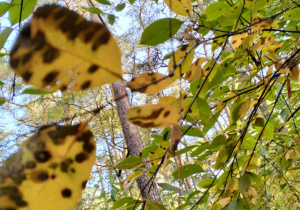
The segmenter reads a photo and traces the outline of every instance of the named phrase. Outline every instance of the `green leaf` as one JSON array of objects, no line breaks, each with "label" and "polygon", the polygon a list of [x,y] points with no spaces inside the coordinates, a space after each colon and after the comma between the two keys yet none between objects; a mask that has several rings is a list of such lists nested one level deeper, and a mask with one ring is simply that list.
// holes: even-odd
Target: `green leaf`
[{"label": "green leaf", "polygon": [[300,15],[299,17],[300,9],[299,7],[296,8],[287,12],[283,15],[284,19],[288,20],[292,20],[296,21],[300,20]]},{"label": "green leaf", "polygon": [[107,0],[95,0],[98,2],[104,5],[111,5],[111,3]]},{"label": "green leaf", "polygon": [[156,148],[157,150],[157,145],[152,145],[154,146],[149,146],[144,148],[140,154],[142,160],[143,159],[144,159],[148,157],[150,151],[151,152],[155,152]]},{"label": "green leaf", "polygon": [[3,86],[5,83],[1,81],[0,82],[0,87],[4,87]]},{"label": "green leaf", "polygon": [[183,126],[182,129],[182,134],[186,133],[184,134],[186,135],[196,137],[203,137],[203,134],[200,129],[194,127],[188,126]]},{"label": "green leaf", "polygon": [[213,177],[207,180],[203,179],[199,182],[197,186],[201,188],[206,188],[211,187],[209,186],[213,183],[211,182],[214,182],[212,186],[216,185],[218,180],[216,178],[216,181]]},{"label": "green leaf", "polygon": [[[119,169],[128,169],[133,168],[140,164],[141,163],[141,159],[138,157],[134,156],[130,156],[126,158],[118,163],[117,165]],[[119,167],[120,166],[122,167]]]},{"label": "green leaf", "polygon": [[55,92],[56,91],[50,91],[37,89],[35,88],[30,87],[25,89],[24,89],[21,94],[27,94],[36,95],[40,95],[51,94]]},{"label": "green leaf", "polygon": [[211,116],[207,124],[203,129],[202,131],[205,135],[207,133],[216,122],[221,112],[222,111],[219,111],[217,112],[213,115]]},{"label": "green leaf", "polygon": [[12,6],[14,6],[8,3],[2,2],[0,4],[0,16],[3,16],[7,11],[8,13],[9,8]]},{"label": "green leaf", "polygon": [[101,14],[104,12],[99,9],[94,7],[80,7],[83,8],[85,10],[86,10],[91,13],[96,14]]},{"label": "green leaf", "polygon": [[225,136],[223,135],[219,135],[215,137],[211,143],[209,147],[210,149],[214,149],[219,147],[220,146],[224,145],[227,141]]},{"label": "green leaf", "polygon": [[165,190],[177,193],[179,192],[179,188],[174,186],[167,183],[158,183],[158,185],[163,189],[161,190]]},{"label": "green leaf", "polygon": [[192,146],[187,146],[182,149],[175,152],[175,156],[177,156],[177,155],[186,153],[196,147],[198,146],[196,145],[190,145]]},{"label": "green leaf", "polygon": [[186,178],[194,174],[204,172],[204,171],[201,166],[200,166],[196,164],[187,164],[181,167],[178,167],[175,172],[172,173],[172,174],[175,179],[178,179],[179,177],[179,173],[180,171],[180,176],[181,180],[182,178]]},{"label": "green leaf", "polygon": [[209,147],[209,143],[207,142],[203,143],[202,145],[198,146],[198,148],[194,151],[191,153],[191,157],[192,157],[196,156],[200,154],[204,151]]},{"label": "green leaf", "polygon": [[217,3],[213,3],[209,5],[206,9],[203,14],[206,14],[207,16],[207,21],[213,21],[219,18],[228,8],[228,4],[227,4],[223,2],[215,2]]},{"label": "green leaf", "polygon": [[237,210],[237,200],[234,200],[230,202],[226,207],[226,208],[223,209],[226,210]]},{"label": "green leaf", "polygon": [[4,103],[7,101],[1,98],[0,99],[0,106],[4,104]]},{"label": "green leaf", "polygon": [[[14,25],[19,22],[20,13],[21,1],[22,0],[13,0],[11,4],[12,5],[9,9],[9,19],[12,25]],[[37,0],[31,0],[29,1],[24,1],[22,10],[22,14],[21,21],[25,20],[25,19],[31,15],[34,9],[37,2]]]},{"label": "green leaf", "polygon": [[239,191],[243,193],[247,191],[250,188],[251,184],[251,178],[249,174],[246,173],[244,174],[239,178],[238,183],[238,187]]},{"label": "green leaf", "polygon": [[145,206],[147,207],[144,209],[153,210],[166,210],[166,208],[161,204],[157,202],[150,200],[146,200]]},{"label": "green leaf", "polygon": [[122,198],[116,201],[111,208],[111,210],[117,209],[134,200],[132,197],[124,197],[126,198]]},{"label": "green leaf", "polygon": [[129,0],[129,2],[131,5],[137,0]]},{"label": "green leaf", "polygon": [[197,98],[197,102],[196,100],[198,107],[201,120],[202,121],[205,126],[208,121],[211,115],[211,111],[210,107],[207,102],[203,99],[201,98]]},{"label": "green leaf", "polygon": [[164,18],[166,19],[161,19],[154,22],[149,25],[144,31],[141,38],[140,44],[146,45],[155,46],[162,43],[166,41],[174,35],[179,29],[183,23],[183,22],[177,19],[171,18]]},{"label": "green leaf", "polygon": [[121,11],[125,8],[126,4],[127,3],[120,3],[122,4],[118,4],[115,9],[117,10],[115,11]]},{"label": "green leaf", "polygon": [[7,39],[13,30],[12,28],[8,27],[6,28],[1,32],[0,37],[0,49],[2,49]]},{"label": "green leaf", "polygon": [[115,20],[115,16],[113,14],[109,14],[108,17],[108,21],[112,26],[114,24]]}]

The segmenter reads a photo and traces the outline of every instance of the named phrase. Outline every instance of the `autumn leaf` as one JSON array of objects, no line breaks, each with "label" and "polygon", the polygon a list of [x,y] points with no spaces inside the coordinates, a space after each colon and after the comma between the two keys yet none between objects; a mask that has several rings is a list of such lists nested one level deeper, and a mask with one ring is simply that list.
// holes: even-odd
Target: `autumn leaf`
[{"label": "autumn leaf", "polygon": [[17,75],[21,76],[26,82],[39,88],[64,91],[69,90],[75,91],[84,90],[100,86],[121,79],[122,72],[119,48],[116,42],[108,30],[102,25],[98,23],[87,21],[82,17],[76,13],[65,8],[55,5],[46,5],[37,9],[32,18],[31,22],[23,28],[10,54],[10,65],[15,70]]},{"label": "autumn leaf", "polygon": [[43,127],[34,135],[21,146],[20,150],[5,161],[2,168],[7,172],[7,177],[0,173],[0,208],[3,209],[61,209],[72,209],[78,204],[82,196],[82,191],[85,187],[90,175],[91,170],[95,160],[96,147],[93,135],[89,129],[87,122],[80,123],[82,124],[71,126],[64,126],[54,125]]}]

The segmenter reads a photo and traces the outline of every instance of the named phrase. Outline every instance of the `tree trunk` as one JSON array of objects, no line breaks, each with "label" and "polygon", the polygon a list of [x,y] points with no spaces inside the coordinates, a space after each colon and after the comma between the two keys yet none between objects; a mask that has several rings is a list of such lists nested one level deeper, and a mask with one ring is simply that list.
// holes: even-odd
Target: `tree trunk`
[{"label": "tree trunk", "polygon": [[[126,114],[127,109],[131,108],[125,87],[124,83],[122,81],[118,81],[113,84],[113,88],[117,106],[118,114],[122,125],[123,131],[127,145],[128,151],[131,156],[138,156],[143,149],[143,144],[141,139],[140,134],[136,125],[131,124],[127,121]],[[147,187],[146,185],[149,181],[149,177],[145,174],[144,174],[137,179],[138,185],[144,199],[147,198],[147,194],[149,190],[151,183],[149,183]],[[162,203],[159,192],[155,183],[153,182],[150,192],[149,196],[150,200],[154,200],[160,203]]]},{"label": "tree trunk", "polygon": [[[131,108],[124,83],[121,81],[116,81],[113,85],[114,94],[116,101],[118,113],[122,126],[123,131],[128,149],[129,155],[134,156],[138,156],[143,149],[143,145],[137,126],[131,124],[127,121],[126,114],[127,109]],[[149,199],[157,202],[162,203],[162,201],[157,187],[155,182],[149,182],[149,178],[145,173],[137,179],[139,189],[140,189],[143,199],[147,198],[149,191]],[[94,14],[90,14],[91,19],[94,21],[99,22],[103,24],[100,19]],[[88,0],[88,5],[93,6],[90,0]],[[149,163],[147,167],[149,169]],[[150,188],[151,185],[151,190]]]}]

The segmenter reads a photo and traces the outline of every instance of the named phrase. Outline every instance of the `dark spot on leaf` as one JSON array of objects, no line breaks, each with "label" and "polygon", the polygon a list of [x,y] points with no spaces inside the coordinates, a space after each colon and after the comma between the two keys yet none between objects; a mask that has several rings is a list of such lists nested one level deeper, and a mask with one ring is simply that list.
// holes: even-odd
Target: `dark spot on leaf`
[{"label": "dark spot on leaf", "polygon": [[37,175],[38,180],[44,182],[42,181],[46,181],[49,177],[48,173],[46,172],[42,172]]},{"label": "dark spot on leaf", "polygon": [[88,131],[86,132],[81,136],[77,138],[77,141],[89,142],[89,141],[93,136],[93,135],[91,131]]},{"label": "dark spot on leaf", "polygon": [[47,151],[38,151],[34,153],[34,156],[37,162],[41,162],[42,163],[46,162],[51,158],[51,154]]},{"label": "dark spot on leaf", "polygon": [[30,52],[26,54],[25,54],[22,61],[22,64],[26,64],[30,59],[31,57],[31,53]]},{"label": "dark spot on leaf", "polygon": [[62,92],[66,90],[68,88],[66,87],[68,86],[64,85],[60,88],[60,92],[61,90]]},{"label": "dark spot on leaf", "polygon": [[89,143],[85,142],[87,143],[84,143],[83,148],[85,151],[89,152],[89,153],[93,151],[95,147],[93,144]]},{"label": "dark spot on leaf", "polygon": [[101,45],[106,44],[109,40],[111,35],[110,35],[109,31],[104,31],[99,38],[95,40],[94,44],[92,46],[92,51],[98,50],[96,49]]},{"label": "dark spot on leaf", "polygon": [[76,20],[74,20],[70,17],[65,18],[61,23],[60,22],[59,28],[62,32],[66,32],[70,30],[74,27],[74,24]]},{"label": "dark spot on leaf", "polygon": [[85,21],[83,21],[73,27],[71,29],[69,36],[69,38],[73,40],[77,37],[79,33],[87,29],[88,27],[89,29],[89,24]]},{"label": "dark spot on leaf", "polygon": [[167,111],[164,113],[164,117],[165,117],[169,116],[170,112],[171,111]]},{"label": "dark spot on leaf", "polygon": [[234,44],[238,41],[236,40],[234,40],[233,39],[232,44]]},{"label": "dark spot on leaf", "polygon": [[83,181],[81,186],[83,190],[84,189],[85,189],[87,182],[88,181]]},{"label": "dark spot on leaf", "polygon": [[87,43],[93,38],[94,32],[92,31],[88,32],[85,34],[84,40],[86,44]]},{"label": "dark spot on leaf", "polygon": [[44,79],[43,80],[45,84],[51,84],[56,78],[59,73],[60,72],[54,71],[49,73],[44,77]]},{"label": "dark spot on leaf", "polygon": [[57,58],[59,54],[58,50],[57,50],[54,48],[51,47],[49,48],[44,52],[43,57],[43,62],[46,63],[51,63]]},{"label": "dark spot on leaf", "polygon": [[90,68],[88,70],[89,73],[93,73],[97,71],[99,68],[99,66],[94,64],[95,65],[90,66]]},{"label": "dark spot on leaf", "polygon": [[72,167],[70,171],[73,173],[75,173],[77,171],[73,168]]},{"label": "dark spot on leaf", "polygon": [[86,155],[84,153],[80,153],[76,155],[75,160],[76,162],[81,163],[87,159]]},{"label": "dark spot on leaf", "polygon": [[62,196],[66,198],[71,197],[71,195],[72,193],[70,189],[66,188],[60,192],[62,193]]},{"label": "dark spot on leaf", "polygon": [[19,59],[10,59],[10,65],[13,69],[17,68],[19,63]]},{"label": "dark spot on leaf", "polygon": [[84,90],[88,88],[89,88],[90,84],[91,86],[91,81],[87,81],[81,85],[81,89]]},{"label": "dark spot on leaf", "polygon": [[50,178],[52,179],[55,179],[56,177],[56,175],[54,174],[53,175],[52,174]]},{"label": "dark spot on leaf", "polygon": [[28,205],[26,201],[25,202],[19,194],[13,194],[9,196],[9,199],[15,203],[18,207],[24,207]]},{"label": "dark spot on leaf", "polygon": [[29,169],[34,169],[36,167],[36,163],[33,161],[29,161],[25,163],[25,167]]},{"label": "dark spot on leaf", "polygon": [[[56,5],[52,5],[49,4],[45,5],[41,7],[38,8],[34,14],[34,16],[43,18],[47,18],[52,12],[52,11],[57,9],[58,6]],[[63,9],[62,7],[59,9]]]},{"label": "dark spot on leaf", "polygon": [[184,45],[181,47],[181,51],[186,51],[188,46],[189,45]]},{"label": "dark spot on leaf", "polygon": [[33,38],[32,43],[32,47],[34,50],[38,50],[44,47],[46,43],[45,38],[45,36],[43,32],[39,31],[38,31],[35,37]]},{"label": "dark spot on leaf", "polygon": [[54,20],[57,20],[65,16],[66,12],[65,10],[60,9],[56,11],[53,15]]},{"label": "dark spot on leaf", "polygon": [[31,27],[29,23],[28,25],[27,25],[21,30],[20,35],[25,39],[30,39],[31,35]]},{"label": "dark spot on leaf", "polygon": [[13,186],[9,186],[5,187],[0,187],[0,196],[7,195],[16,194],[18,192],[18,188]]}]

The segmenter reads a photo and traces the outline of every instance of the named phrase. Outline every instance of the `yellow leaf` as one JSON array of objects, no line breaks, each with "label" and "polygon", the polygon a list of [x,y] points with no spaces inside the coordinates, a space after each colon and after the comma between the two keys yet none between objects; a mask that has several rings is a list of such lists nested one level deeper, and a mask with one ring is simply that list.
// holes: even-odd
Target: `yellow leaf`
[{"label": "yellow leaf", "polygon": [[228,198],[223,198],[218,201],[218,202],[223,208],[227,206],[230,202],[231,201],[231,197],[226,197]]},{"label": "yellow leaf", "polygon": [[204,76],[203,70],[202,70],[201,66],[207,59],[203,57],[199,57],[191,66],[187,73],[186,74],[184,79],[190,81],[188,82],[192,82],[195,81]]},{"label": "yellow leaf", "polygon": [[270,19],[263,18],[257,17],[255,17],[252,22],[252,24],[255,24],[251,26],[251,29],[255,30],[260,31],[263,29],[269,28],[272,24],[274,22]]},{"label": "yellow leaf", "polygon": [[171,142],[169,148],[169,152],[173,155],[175,155],[175,153],[177,149],[179,142],[180,144],[181,136],[181,125],[173,125],[171,128]]},{"label": "yellow leaf", "polygon": [[177,14],[185,16],[190,16],[192,9],[192,7],[191,0],[164,0],[165,4],[174,12]]},{"label": "yellow leaf", "polygon": [[11,174],[7,177],[0,177],[0,209],[41,209],[45,210],[60,209],[72,209],[78,204],[81,199],[83,190],[90,176],[90,173],[95,160],[96,145],[91,132],[86,121],[78,125],[72,126],[62,126],[54,125],[41,128],[38,133],[33,136],[22,145],[19,151],[12,155],[3,165]]},{"label": "yellow leaf", "polygon": [[[254,153],[252,157],[250,156],[252,155],[247,155],[246,157],[246,161],[244,165],[243,166],[242,171],[245,172],[243,171],[248,171],[259,168],[258,164],[258,160],[260,156],[258,153]],[[249,161],[250,157],[251,159],[249,163]]]},{"label": "yellow leaf", "polygon": [[256,188],[251,187],[247,190],[246,190],[245,194],[249,196],[251,196],[255,198],[259,195],[257,193],[255,189]]},{"label": "yellow leaf", "polygon": [[293,67],[290,73],[289,78],[294,81],[298,82],[299,80],[299,68],[297,64],[295,67]]},{"label": "yellow leaf", "polygon": [[128,87],[133,91],[137,91],[143,93],[154,93],[164,89],[170,85],[171,85],[173,81],[172,79],[168,77],[158,82],[156,81],[164,77],[166,76],[160,73],[144,73],[134,78],[129,82],[127,83],[127,87]]},{"label": "yellow leaf", "polygon": [[228,195],[236,193],[238,189],[238,186],[235,180],[233,179],[231,179],[228,183],[226,190],[226,191]]},{"label": "yellow leaf", "polygon": [[179,113],[182,112],[180,113],[184,112],[186,104],[187,95],[184,93],[182,93],[180,97],[180,99],[173,96],[166,96],[159,98],[159,103],[165,103],[169,104],[173,107],[177,109]]},{"label": "yellow leaf", "polygon": [[183,38],[189,43],[192,44],[196,44],[197,42],[197,41],[194,35],[193,34],[193,26],[189,26],[184,30],[183,34]]},{"label": "yellow leaf", "polygon": [[220,102],[219,100],[216,107],[216,111],[221,111],[224,107],[225,104],[224,103],[221,99]]},{"label": "yellow leaf", "polygon": [[[187,56],[186,53],[192,46],[191,44],[187,45],[184,45],[180,46],[178,50],[174,52],[170,59],[168,66],[168,69],[169,73],[172,72],[176,65],[180,64],[181,61],[184,57],[184,59],[180,66],[179,66],[175,69],[174,74],[172,77],[173,80],[175,80],[179,78],[183,74],[187,72],[191,66],[192,61],[194,56],[194,48]],[[186,54],[186,58],[185,56]]]},{"label": "yellow leaf", "polygon": [[127,119],[132,123],[145,128],[154,128],[167,127],[171,125],[176,125],[178,122],[180,118],[179,114],[177,109],[171,105],[166,103],[159,103],[157,104],[148,104],[131,109],[127,110]]},{"label": "yellow leaf", "polygon": [[242,42],[248,35],[248,34],[246,31],[245,33],[239,34],[234,35],[231,40],[231,45],[233,49],[236,49],[240,47],[242,43]]},{"label": "yellow leaf", "polygon": [[266,37],[260,36],[258,40],[260,40],[253,46],[252,50],[256,51],[257,50],[261,49],[266,49],[270,52],[274,52],[278,49],[283,45],[283,42],[279,43],[276,43],[275,38],[275,37],[271,35]]},{"label": "yellow leaf", "polygon": [[250,98],[246,100],[241,106],[239,110],[238,115],[242,116],[240,117],[241,119],[242,120],[246,113],[249,109],[250,105]]},{"label": "yellow leaf", "polygon": [[107,28],[98,23],[88,21],[76,13],[65,8],[55,5],[46,5],[36,10],[31,21],[21,32],[10,54],[10,61],[11,67],[15,70],[17,75],[21,76],[26,82],[40,88],[54,90],[70,90],[75,91],[84,90],[100,86],[121,79],[122,72],[120,54],[117,42],[114,39]]}]

